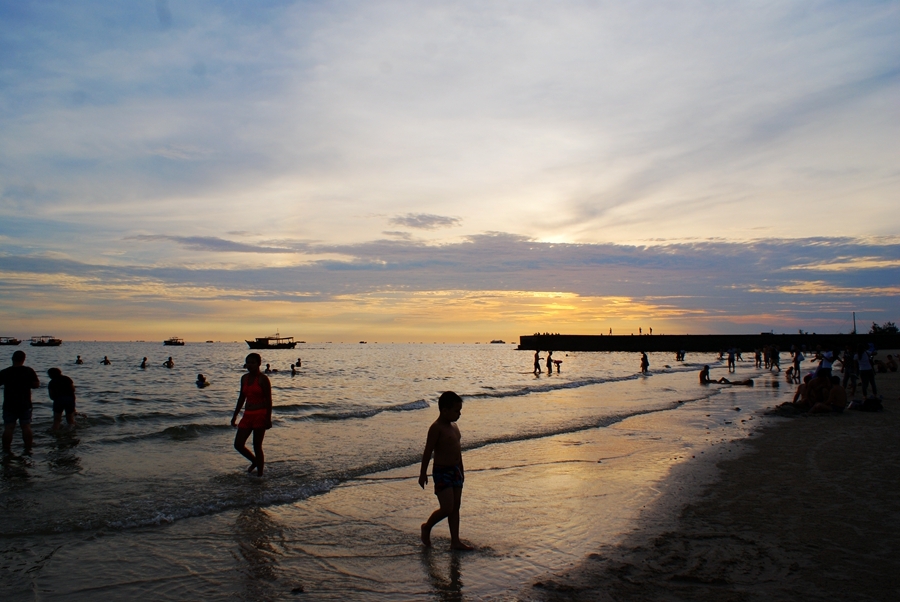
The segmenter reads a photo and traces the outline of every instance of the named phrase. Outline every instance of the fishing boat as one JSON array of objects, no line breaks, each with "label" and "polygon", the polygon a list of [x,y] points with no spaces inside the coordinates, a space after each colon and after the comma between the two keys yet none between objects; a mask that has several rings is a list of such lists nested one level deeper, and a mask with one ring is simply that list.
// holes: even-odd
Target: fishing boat
[{"label": "fishing boat", "polygon": [[176,337],[172,337],[162,342],[166,346],[184,346],[185,344],[184,339]]},{"label": "fishing boat", "polygon": [[22,341],[14,337],[0,337],[0,345],[7,345],[16,346],[20,344]]},{"label": "fishing boat", "polygon": [[505,344],[507,343],[503,340],[499,339],[495,339],[490,341],[491,344]]},{"label": "fishing boat", "polygon": [[41,336],[35,336],[31,338],[30,345],[35,347],[52,346],[60,346],[63,340],[47,335],[43,335]]},{"label": "fishing boat", "polygon": [[278,332],[277,334],[265,337],[258,337],[253,341],[247,340],[245,341],[251,349],[293,349],[297,344],[293,339],[293,337],[282,337]]}]

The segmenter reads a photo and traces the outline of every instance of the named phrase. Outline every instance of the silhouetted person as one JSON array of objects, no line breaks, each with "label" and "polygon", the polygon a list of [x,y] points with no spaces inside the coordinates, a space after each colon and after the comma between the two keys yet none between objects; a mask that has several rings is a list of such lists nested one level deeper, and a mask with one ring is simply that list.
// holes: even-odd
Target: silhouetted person
[{"label": "silhouetted person", "polygon": [[295,376],[297,372],[296,369],[295,364],[291,364],[291,376]]},{"label": "silhouetted person", "polygon": [[53,412],[54,418],[51,430],[56,431],[61,429],[62,415],[65,412],[67,424],[71,427],[75,427],[76,402],[75,387],[73,381],[68,377],[62,374],[60,369],[56,368],[51,368],[46,372],[50,378],[48,385],[48,394],[53,403]]},{"label": "silhouetted person", "polygon": [[709,372],[710,372],[710,368],[708,365],[704,365],[699,374],[699,380],[700,384],[710,384],[715,382],[711,380]]},{"label": "silhouetted person", "polygon": [[301,359],[302,358],[298,357],[295,365],[298,370],[302,365]]},{"label": "silhouetted person", "polygon": [[17,420],[21,426],[25,452],[29,452],[33,444],[33,432],[31,427],[32,417],[32,407],[31,390],[39,387],[40,383],[35,371],[29,367],[24,366],[26,355],[22,350],[16,350],[12,356],[12,366],[0,371],[0,383],[4,388],[3,413],[4,430],[2,438],[3,450],[7,453],[11,453],[11,445]]},{"label": "silhouetted person", "polygon": [[143,357],[140,367],[142,369],[146,369],[147,365],[148,358],[147,357]]},{"label": "silhouetted person", "polygon": [[648,357],[645,352],[641,352],[641,373],[647,373],[649,366],[649,361]]},{"label": "silhouetted person", "polygon": [[541,368],[540,363],[541,359],[539,355],[539,351],[536,351],[534,355],[534,368],[533,373],[536,374],[541,374]]},{"label": "silhouetted person", "polygon": [[553,364],[552,355],[553,351],[548,351],[548,354],[546,360],[546,366],[548,375],[551,375],[553,371],[552,368],[552,362]]},{"label": "silhouetted person", "polygon": [[168,356],[170,357],[163,363],[163,366],[170,369],[174,367],[174,362],[172,356]]},{"label": "silhouetted person", "polygon": [[75,363],[76,365],[80,365],[84,364],[84,363],[80,355],[78,355],[76,360]]},{"label": "silhouetted person", "polygon": [[199,388],[203,388],[207,387],[211,384],[202,373],[197,375],[196,386]]},{"label": "silhouetted person", "polygon": [[103,360],[100,362],[104,365],[110,365],[111,363],[111,362],[108,358],[108,356],[104,356]]},{"label": "silhouetted person", "polygon": [[[234,448],[251,462],[248,472],[256,470],[258,476],[262,476],[264,469],[264,455],[262,445],[266,430],[272,427],[272,401],[271,384],[267,376],[260,372],[261,356],[256,353],[251,353],[246,358],[245,364],[249,372],[242,376],[239,398],[230,424],[238,429],[234,442]],[[250,452],[246,447],[246,442],[252,432],[254,453]],[[246,402],[244,413],[238,425],[237,418]]]}]

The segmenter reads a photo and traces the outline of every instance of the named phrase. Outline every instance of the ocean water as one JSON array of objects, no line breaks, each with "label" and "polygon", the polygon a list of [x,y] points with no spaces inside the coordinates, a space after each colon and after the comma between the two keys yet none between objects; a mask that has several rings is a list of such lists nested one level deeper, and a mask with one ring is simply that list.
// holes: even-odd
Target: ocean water
[{"label": "ocean water", "polygon": [[[574,562],[597,543],[621,535],[672,464],[752,432],[753,411],[778,402],[791,391],[745,361],[737,376],[758,378],[754,389],[698,386],[696,373],[702,363],[719,366],[712,355],[696,355],[676,364],[671,354],[650,354],[652,376],[639,376],[637,353],[556,353],[561,373],[532,375],[532,354],[507,345],[301,344],[294,350],[266,351],[262,361],[273,366],[273,427],[266,435],[266,476],[262,479],[246,474],[247,463],[232,447],[234,432],[230,424],[247,347],[243,344],[195,344],[167,348],[158,343],[65,342],[60,348],[22,348],[43,382],[35,393],[35,447],[31,456],[5,457],[0,480],[0,577],[5,599],[93,599],[99,592],[119,598],[139,594],[152,599],[290,599],[301,594],[308,599],[507,599],[531,578]],[[435,528],[435,550],[422,553],[417,526],[435,506],[434,496],[415,484],[426,431],[437,415],[437,396],[452,389],[465,398],[460,422],[467,473],[461,534],[479,548],[474,554],[449,554],[445,524]],[[46,369],[56,366],[73,379],[77,388],[78,428],[62,434],[50,434],[51,406],[46,390]],[[198,373],[204,373],[212,385],[200,390],[193,384]],[[300,356],[303,365],[294,377],[288,367]],[[12,449],[22,454],[18,431]],[[171,354],[175,368],[161,366]],[[137,367],[146,355],[149,368]],[[105,354],[113,365],[100,365]]]}]

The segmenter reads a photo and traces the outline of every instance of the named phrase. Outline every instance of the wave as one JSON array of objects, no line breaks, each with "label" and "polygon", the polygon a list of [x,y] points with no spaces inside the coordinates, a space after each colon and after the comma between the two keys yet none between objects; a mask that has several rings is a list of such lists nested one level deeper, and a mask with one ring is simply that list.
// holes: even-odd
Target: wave
[{"label": "wave", "polygon": [[416,401],[389,406],[364,408],[340,412],[320,412],[294,418],[300,420],[322,420],[329,421],[371,417],[384,412],[394,412],[413,411],[430,407],[429,401],[422,399]]}]

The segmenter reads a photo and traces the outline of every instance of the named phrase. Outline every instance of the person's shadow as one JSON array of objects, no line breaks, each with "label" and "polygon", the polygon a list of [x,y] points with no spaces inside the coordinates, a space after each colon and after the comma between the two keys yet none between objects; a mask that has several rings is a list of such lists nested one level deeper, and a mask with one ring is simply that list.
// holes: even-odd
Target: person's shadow
[{"label": "person's shadow", "polygon": [[449,555],[449,564],[446,577],[442,569],[442,564],[447,560],[447,555],[440,553],[428,548],[423,551],[422,561],[430,582],[434,599],[443,602],[459,602],[464,599],[462,591],[463,583],[461,576],[461,554],[451,551]]}]

